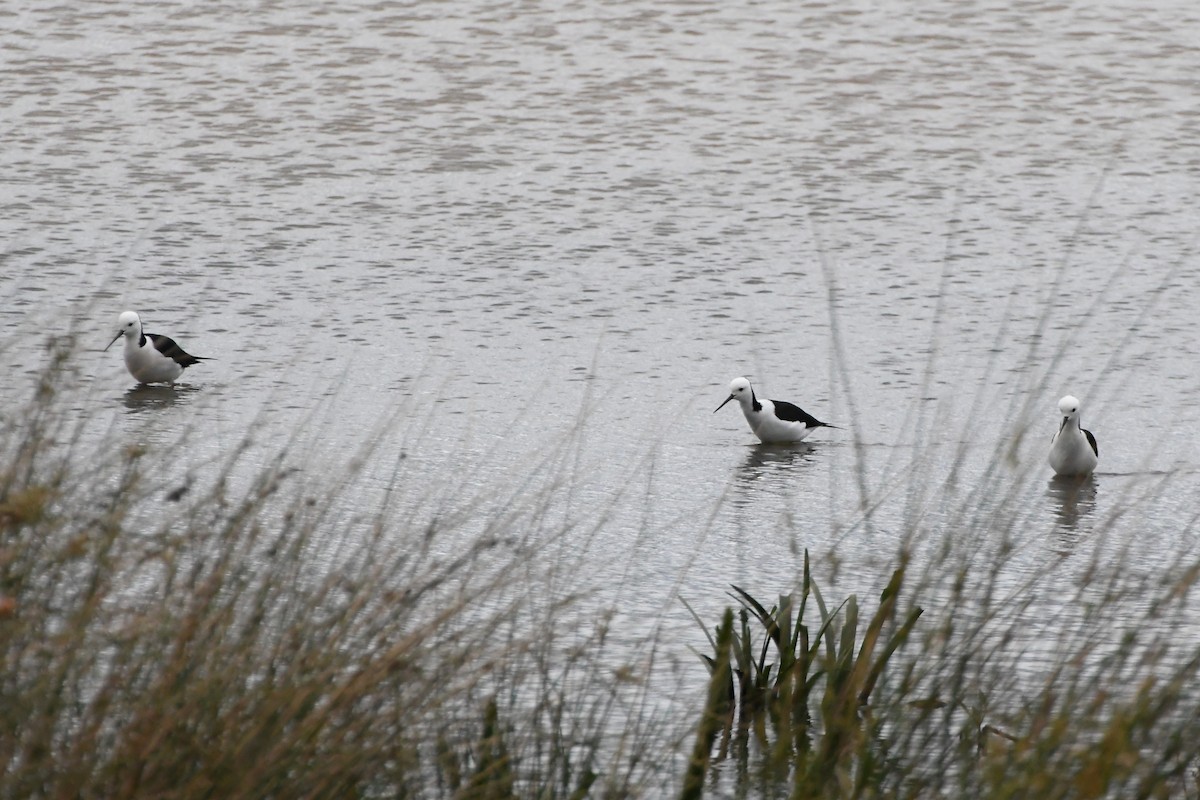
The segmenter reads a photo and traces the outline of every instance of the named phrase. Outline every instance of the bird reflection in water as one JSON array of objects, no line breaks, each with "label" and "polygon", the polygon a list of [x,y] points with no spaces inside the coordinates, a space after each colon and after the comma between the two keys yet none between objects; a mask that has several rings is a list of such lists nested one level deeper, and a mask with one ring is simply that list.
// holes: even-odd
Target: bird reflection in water
[{"label": "bird reflection in water", "polygon": [[1056,476],[1048,482],[1048,496],[1052,504],[1058,526],[1063,529],[1074,530],[1082,519],[1090,515],[1095,509],[1097,494],[1097,483],[1093,473],[1083,477],[1069,476]]},{"label": "bird reflection in water", "polygon": [[178,384],[174,385],[139,384],[126,391],[123,397],[123,402],[130,414],[136,414],[166,409],[186,401],[192,394],[198,391],[198,387]]},{"label": "bird reflection in water", "polygon": [[816,449],[812,443],[793,443],[791,444],[760,444],[751,446],[742,466],[743,474],[752,473],[756,476],[766,469],[773,469],[783,465],[789,465],[805,459]]},{"label": "bird reflection in water", "polygon": [[751,446],[736,476],[737,486],[741,488],[749,488],[755,481],[777,475],[782,471],[798,466],[804,461],[808,461],[816,446],[806,443],[793,444],[760,444]]}]

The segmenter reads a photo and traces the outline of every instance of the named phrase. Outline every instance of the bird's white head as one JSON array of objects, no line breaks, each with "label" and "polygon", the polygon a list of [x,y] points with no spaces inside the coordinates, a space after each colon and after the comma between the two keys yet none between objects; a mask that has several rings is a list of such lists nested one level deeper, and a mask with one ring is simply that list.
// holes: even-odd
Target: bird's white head
[{"label": "bird's white head", "polygon": [[1075,396],[1068,395],[1061,398],[1058,403],[1058,407],[1063,416],[1069,418],[1076,416],[1080,410],[1080,402]]},{"label": "bird's white head", "polygon": [[731,400],[737,400],[744,406],[751,402],[753,394],[750,382],[744,377],[739,377],[732,380],[730,384],[730,394],[726,399],[714,412],[719,410],[727,403]]},{"label": "bird's white head", "polygon": [[118,319],[118,329],[116,334],[113,339],[105,349],[106,350],[122,336],[133,337],[139,337],[141,334],[141,324],[139,315],[135,312],[131,311],[126,311],[121,313]]}]

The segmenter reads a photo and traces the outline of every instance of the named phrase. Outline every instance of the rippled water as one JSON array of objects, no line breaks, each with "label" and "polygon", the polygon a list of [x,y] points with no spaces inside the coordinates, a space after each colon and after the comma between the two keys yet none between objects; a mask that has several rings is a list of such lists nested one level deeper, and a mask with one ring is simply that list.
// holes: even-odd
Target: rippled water
[{"label": "rippled water", "polygon": [[[0,11],[0,176],[0,336],[8,341],[4,404],[26,396],[46,338],[76,325],[99,352],[127,307],[207,361],[187,372],[187,390],[134,389],[117,350],[83,354],[75,404],[101,427],[168,444],[190,429],[196,470],[239,444],[251,419],[264,446],[300,435],[313,461],[347,459],[393,413],[420,497],[506,484],[569,438],[574,516],[601,508],[611,519],[595,536],[567,545],[598,580],[635,588],[643,611],[686,619],[673,590],[705,609],[733,582],[770,594],[791,585],[805,549],[840,552],[846,584],[875,586],[904,529],[938,524],[972,488],[1028,487],[1029,564],[1086,548],[1092,533],[1169,472],[1172,488],[1112,529],[1118,544],[1138,538],[1147,570],[1191,547],[1196,499],[1194,432],[1200,424],[1197,226],[1200,124],[1200,12],[1193,2],[1010,3],[586,2],[129,3],[117,0]],[[712,413],[742,373],[765,395],[793,401],[843,430],[819,431],[806,449],[759,449],[734,406]],[[1082,397],[1085,423],[1101,440],[1101,473],[1081,496],[1049,484],[1044,458],[1060,394]],[[861,525],[863,495],[883,501]]]}]

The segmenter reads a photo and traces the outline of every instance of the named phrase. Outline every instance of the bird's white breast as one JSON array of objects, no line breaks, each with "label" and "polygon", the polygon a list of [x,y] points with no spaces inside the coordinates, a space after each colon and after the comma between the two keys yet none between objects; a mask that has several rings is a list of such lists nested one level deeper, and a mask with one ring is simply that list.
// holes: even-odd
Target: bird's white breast
[{"label": "bird's white breast", "polygon": [[139,338],[129,337],[126,341],[124,355],[127,368],[138,381],[145,383],[175,381],[184,369],[172,359],[159,353],[147,337],[145,346],[139,346]]}]

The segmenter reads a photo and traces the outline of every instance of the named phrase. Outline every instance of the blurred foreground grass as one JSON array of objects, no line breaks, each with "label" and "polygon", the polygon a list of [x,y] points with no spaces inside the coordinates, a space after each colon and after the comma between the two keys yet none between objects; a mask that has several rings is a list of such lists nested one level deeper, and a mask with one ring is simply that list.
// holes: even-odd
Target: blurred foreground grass
[{"label": "blurred foreground grass", "polygon": [[[579,656],[565,658],[553,633],[531,624],[525,581],[537,582],[521,531],[528,519],[497,519],[466,532],[463,519],[406,527],[384,493],[377,510],[347,516],[342,501],[363,474],[320,467],[309,486],[285,455],[248,470],[243,448],[199,478],[172,469],[171,453],[92,434],[55,389],[69,377],[69,346],[62,344],[26,406],[5,409],[0,447],[0,797],[224,797],[424,797],[569,796],[599,785],[619,796],[636,777],[626,766],[604,769],[597,735],[619,682]],[[551,685],[570,677],[589,686],[589,697],[564,696]],[[606,753],[636,750],[633,733],[605,741]],[[588,632],[570,637],[586,656]]]},{"label": "blurred foreground grass", "polygon": [[[1181,561],[1167,574],[1148,576],[1127,568],[1122,550],[1094,563],[1062,599],[1078,616],[1032,660],[1030,604],[998,579],[1013,551],[1002,544],[965,559],[950,546],[918,547],[926,532],[919,514],[879,587],[878,603],[849,596],[827,603],[807,558],[796,588],[765,602],[736,587],[724,620],[697,620],[709,636],[710,687],[679,687],[698,704],[672,721],[654,715],[647,681],[629,680],[607,651],[622,634],[600,618],[580,627],[568,596],[535,609],[520,585],[537,583],[528,555],[539,543],[521,518],[447,522],[472,531],[403,526],[382,503],[376,515],[349,522],[336,511],[338,498],[359,476],[350,470],[321,494],[302,485],[281,458],[236,481],[241,451],[194,490],[163,484],[164,452],[89,440],[53,390],[70,358],[66,347],[52,352],[51,364],[25,407],[5,409],[0,443],[0,798],[659,797],[1156,797],[1198,796],[1200,717],[1196,688],[1200,649],[1188,605],[1200,565]],[[955,537],[977,541],[985,530],[999,542],[1023,519],[1018,495],[999,504],[972,500],[949,519]],[[446,536],[453,548],[430,546]]]}]

